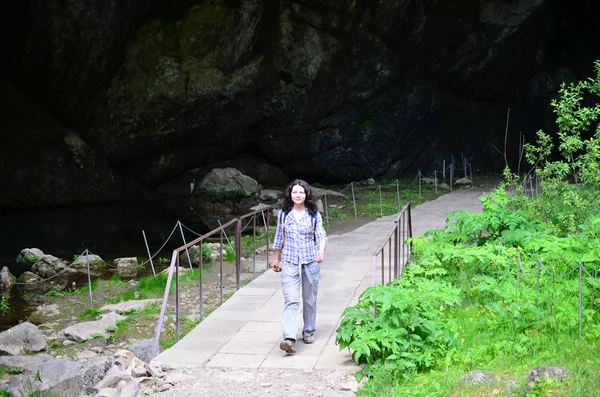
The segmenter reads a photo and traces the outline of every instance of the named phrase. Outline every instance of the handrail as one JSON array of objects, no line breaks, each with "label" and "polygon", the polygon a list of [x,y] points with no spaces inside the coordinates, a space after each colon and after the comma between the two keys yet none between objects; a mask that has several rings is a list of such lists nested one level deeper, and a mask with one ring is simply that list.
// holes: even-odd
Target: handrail
[{"label": "handrail", "polygon": [[388,282],[401,277],[403,269],[408,262],[412,248],[411,243],[406,244],[406,240],[412,236],[412,222],[411,218],[410,201],[402,209],[394,221],[394,225],[389,231],[377,248],[372,254],[371,259],[371,285],[376,285],[377,258],[381,256],[381,284],[386,285],[385,274],[386,267],[385,254],[386,244],[388,247]]},{"label": "handrail", "polygon": [[152,357],[157,357],[160,337],[162,331],[173,275],[175,272],[176,332],[176,338],[178,342],[180,338],[180,333],[179,326],[180,322],[179,303],[179,259],[180,253],[197,244],[200,243],[199,268],[199,317],[201,321],[203,317],[203,296],[202,273],[203,260],[202,249],[202,241],[220,231],[220,295],[221,303],[223,303],[223,235],[225,228],[234,225],[235,242],[236,288],[240,289],[241,263],[241,246],[242,220],[253,215],[253,273],[255,277],[256,255],[256,214],[261,213],[267,236],[267,248],[266,253],[267,269],[269,266],[269,236],[270,210],[275,206],[269,205],[262,208],[233,219],[224,224],[181,246],[173,250],[172,258],[170,264],[158,322],[155,331],[155,335],[152,346]]}]

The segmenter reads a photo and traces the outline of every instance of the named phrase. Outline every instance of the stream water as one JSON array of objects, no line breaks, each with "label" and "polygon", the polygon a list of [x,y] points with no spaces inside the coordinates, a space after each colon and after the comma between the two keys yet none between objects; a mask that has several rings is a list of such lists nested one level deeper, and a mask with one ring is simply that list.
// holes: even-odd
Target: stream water
[{"label": "stream water", "polygon": [[[73,206],[56,208],[0,210],[0,267],[7,266],[17,276],[21,271],[17,265],[15,259],[23,248],[37,247],[44,252],[69,261],[76,255],[80,255],[86,248],[106,260],[126,256],[148,256],[142,232],[144,230],[152,255],[165,242],[178,220],[192,230],[200,234],[208,231],[213,218],[196,212],[187,198],[182,200],[148,201],[138,201],[90,206]],[[184,244],[181,233],[178,229],[159,255],[170,259],[172,250]],[[185,230],[186,241],[193,239],[197,235]]]},{"label": "stream water", "polygon": [[[194,232],[202,234],[218,224],[217,219],[222,222],[227,220],[196,213],[188,198],[176,200],[152,201],[137,201],[89,206],[75,206],[39,209],[20,209],[0,210],[0,267],[7,266],[16,277],[24,271],[16,262],[16,258],[22,249],[34,247],[70,262],[75,255],[79,255],[86,249],[108,261],[117,257],[134,256],[147,259],[148,255],[142,232],[145,232],[150,250],[153,255],[167,240],[178,220]],[[36,309],[36,299],[27,298],[31,293],[19,287],[14,287],[10,292],[10,312],[0,314],[0,330],[4,330],[22,321]],[[172,250],[184,244],[181,233],[178,228],[156,258],[171,258]],[[87,284],[87,276],[79,275],[80,280],[69,279],[69,287],[75,280],[77,288]],[[188,242],[198,236],[184,228],[184,236]],[[96,277],[111,277],[111,272]],[[46,292],[43,287],[37,294]]]}]

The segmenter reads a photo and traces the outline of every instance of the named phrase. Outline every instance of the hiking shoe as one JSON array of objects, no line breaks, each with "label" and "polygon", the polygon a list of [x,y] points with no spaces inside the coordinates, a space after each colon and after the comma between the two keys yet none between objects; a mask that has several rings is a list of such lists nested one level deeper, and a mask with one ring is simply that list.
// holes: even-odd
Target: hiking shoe
[{"label": "hiking shoe", "polygon": [[284,351],[289,354],[297,352],[295,350],[295,341],[292,339],[284,339],[280,344],[280,349]]},{"label": "hiking shoe", "polygon": [[312,344],[316,341],[315,340],[313,335],[307,335],[303,336],[303,342],[306,344]]}]

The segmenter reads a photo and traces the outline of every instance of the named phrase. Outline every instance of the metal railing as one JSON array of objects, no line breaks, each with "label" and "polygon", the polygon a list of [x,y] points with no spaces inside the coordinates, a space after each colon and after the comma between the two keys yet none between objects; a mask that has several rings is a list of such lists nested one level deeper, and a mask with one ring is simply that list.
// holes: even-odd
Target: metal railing
[{"label": "metal railing", "polygon": [[202,245],[203,241],[219,232],[220,251],[219,249],[220,283],[220,297],[221,305],[223,301],[223,240],[226,227],[234,226],[236,281],[236,290],[240,289],[241,277],[241,239],[242,231],[246,228],[242,228],[242,220],[252,217],[246,226],[251,222],[253,223],[253,277],[256,277],[256,218],[259,213],[266,230],[266,253],[267,269],[269,266],[269,233],[270,211],[274,206],[265,206],[257,210],[233,219],[222,225],[174,250],[168,271],[167,281],[163,298],[158,322],[156,328],[152,348],[152,357],[156,357],[165,317],[173,276],[175,273],[175,305],[176,327],[176,340],[179,341],[180,337],[180,313],[179,274],[179,261],[180,255],[185,251],[191,267],[191,261],[189,257],[188,249],[199,244],[199,316],[200,322],[203,318],[203,293],[202,272],[203,264]]},{"label": "metal railing", "polygon": [[381,267],[381,284],[386,285],[386,267],[388,275],[387,282],[400,278],[402,275],[402,271],[408,262],[411,251],[411,243],[406,244],[406,240],[412,236],[412,227],[410,203],[407,203],[402,209],[394,222],[394,226],[387,234],[379,246],[373,253],[371,257],[371,285],[377,285],[377,264],[380,257]]}]

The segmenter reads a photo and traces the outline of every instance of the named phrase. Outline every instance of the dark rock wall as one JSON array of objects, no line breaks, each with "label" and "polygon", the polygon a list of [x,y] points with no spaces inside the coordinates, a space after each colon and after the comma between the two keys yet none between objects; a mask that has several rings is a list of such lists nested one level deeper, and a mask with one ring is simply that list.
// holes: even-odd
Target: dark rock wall
[{"label": "dark rock wall", "polygon": [[[84,2],[80,0],[12,1],[0,0],[1,39],[6,52],[0,63],[0,122],[2,127],[0,161],[1,206],[33,206],[103,201],[163,193],[185,192],[189,182],[214,166],[238,164],[265,185],[281,183],[284,174],[326,181],[345,181],[380,175],[397,176],[427,170],[445,157],[462,153],[482,170],[500,170],[505,162],[494,147],[503,148],[507,108],[511,108],[510,140],[515,143],[520,132],[531,138],[536,130],[552,122],[547,107],[559,81],[588,76],[599,47],[589,41],[597,29],[591,16],[599,7],[587,0],[459,0],[455,1],[413,0],[223,0],[201,1],[135,0]],[[517,151],[516,145],[508,154],[512,162]]]}]

